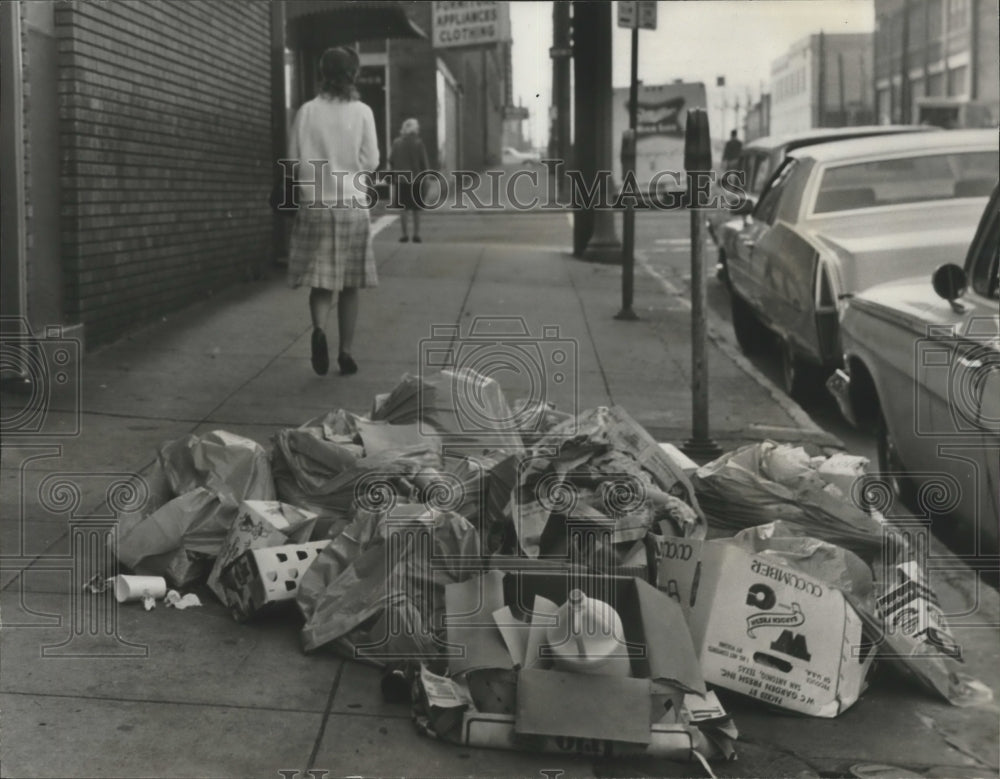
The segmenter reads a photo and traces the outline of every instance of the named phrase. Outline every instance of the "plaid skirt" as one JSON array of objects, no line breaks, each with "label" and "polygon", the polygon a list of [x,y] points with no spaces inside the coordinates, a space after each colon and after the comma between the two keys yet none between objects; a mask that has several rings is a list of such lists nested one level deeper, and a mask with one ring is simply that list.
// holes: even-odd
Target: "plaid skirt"
[{"label": "plaid skirt", "polygon": [[288,272],[288,282],[291,287],[307,286],[335,291],[350,287],[376,287],[378,282],[370,229],[369,210],[364,208],[336,207],[317,209],[302,207],[297,211],[290,240]]}]

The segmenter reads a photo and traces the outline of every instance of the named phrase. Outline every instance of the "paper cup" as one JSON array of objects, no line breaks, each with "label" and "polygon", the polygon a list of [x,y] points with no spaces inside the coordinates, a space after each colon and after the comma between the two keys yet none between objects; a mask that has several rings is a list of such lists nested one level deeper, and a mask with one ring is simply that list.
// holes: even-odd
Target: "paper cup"
[{"label": "paper cup", "polygon": [[120,604],[129,601],[141,600],[148,597],[161,598],[166,594],[167,588],[165,578],[155,576],[135,576],[119,575],[114,578],[114,590],[116,599]]}]

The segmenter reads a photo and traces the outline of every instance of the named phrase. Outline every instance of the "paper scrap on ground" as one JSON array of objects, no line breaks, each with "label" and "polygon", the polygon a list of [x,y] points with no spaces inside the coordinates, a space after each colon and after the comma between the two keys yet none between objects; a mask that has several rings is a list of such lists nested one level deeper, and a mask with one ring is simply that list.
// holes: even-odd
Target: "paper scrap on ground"
[{"label": "paper scrap on ground", "polygon": [[113,579],[104,577],[100,574],[95,574],[90,580],[84,583],[82,589],[86,592],[93,594],[101,594],[110,590]]},{"label": "paper scrap on ground", "polygon": [[200,607],[202,604],[198,596],[193,593],[189,593],[182,596],[175,590],[171,590],[167,592],[164,600],[167,607],[172,607],[181,610],[191,607]]}]

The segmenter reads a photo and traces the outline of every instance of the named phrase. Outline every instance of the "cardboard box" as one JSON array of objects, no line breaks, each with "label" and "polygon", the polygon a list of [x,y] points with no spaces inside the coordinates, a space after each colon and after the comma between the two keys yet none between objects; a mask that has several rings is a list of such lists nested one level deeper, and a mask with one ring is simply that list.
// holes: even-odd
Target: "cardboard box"
[{"label": "cardboard box", "polygon": [[238,514],[229,531],[216,559],[207,581],[208,586],[225,605],[232,607],[238,598],[220,581],[221,573],[248,550],[308,541],[316,523],[317,514],[277,501],[248,500],[241,502]]},{"label": "cardboard box", "polygon": [[330,544],[330,539],[305,543],[248,550],[222,572],[220,581],[232,598],[230,607],[235,619],[242,621],[272,605],[295,599],[301,578],[323,548]]},{"label": "cardboard box", "polygon": [[[449,673],[454,677],[492,667],[518,670],[515,730],[519,735],[606,740],[648,745],[653,737],[651,726],[669,698],[682,696],[686,690],[704,694],[704,683],[681,610],[675,602],[640,579],[573,572],[497,571],[446,588],[446,627],[449,650]],[[558,606],[564,603],[572,588],[611,605],[621,618],[631,677],[556,671],[553,655],[546,645],[547,629],[556,623]]]},{"label": "cardboard box", "polygon": [[[700,563],[692,570],[689,559],[672,566],[669,561],[660,560],[659,577],[678,581],[678,591],[694,602],[688,613],[691,633],[705,680],[778,707],[820,717],[835,717],[855,702],[864,688],[866,675],[873,659],[871,652],[859,658],[854,648],[862,645],[862,620],[837,589],[796,571],[767,556],[750,554],[728,541],[706,541]],[[690,580],[691,571],[696,570],[696,583]]]},{"label": "cardboard box", "polygon": [[529,735],[518,733],[515,714],[483,712],[476,709],[469,691],[462,681],[436,675],[421,667],[420,682],[426,720],[434,733],[464,746],[604,757],[642,755],[684,761],[697,759],[695,753],[705,759],[721,758],[732,759],[735,755],[734,743],[738,735],[731,719],[711,691],[705,696],[685,695],[678,707],[665,714],[662,721],[650,723],[648,737],[644,743],[630,743],[597,737]]}]

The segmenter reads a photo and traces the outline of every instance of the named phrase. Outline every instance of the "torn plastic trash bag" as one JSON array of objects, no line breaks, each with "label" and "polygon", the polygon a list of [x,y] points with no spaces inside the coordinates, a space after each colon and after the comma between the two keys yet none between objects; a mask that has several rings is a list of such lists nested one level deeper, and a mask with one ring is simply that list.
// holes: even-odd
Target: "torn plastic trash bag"
[{"label": "torn plastic trash bag", "polygon": [[868,561],[881,550],[884,524],[855,503],[852,495],[846,495],[820,474],[827,457],[811,458],[801,448],[766,441],[739,448],[699,468],[693,480],[699,501],[711,520],[712,530],[732,533],[744,528],[779,520],[800,525],[810,534],[849,549]]},{"label": "torn plastic trash bag", "polygon": [[659,503],[675,526],[675,534],[680,537],[705,538],[706,524],[692,484],[679,465],[672,460],[646,430],[619,406],[593,408],[555,426],[534,446],[534,454],[543,457],[552,450],[559,453],[552,461],[572,464],[564,471],[589,472],[598,480],[630,479],[632,484],[641,486],[648,500]]},{"label": "torn plastic trash bag", "polygon": [[890,527],[886,528],[884,553],[874,559],[874,570],[850,551],[808,535],[800,526],[779,522],[745,529],[731,540],[751,552],[778,557],[785,564],[841,590],[862,618],[867,634],[876,644],[877,658],[882,657],[925,688],[957,706],[981,705],[992,701],[992,693],[988,687],[962,670],[960,646],[953,636],[926,573],[913,558],[913,551],[902,536]]},{"label": "torn plastic trash bag", "polygon": [[432,658],[441,652],[441,626],[434,623],[435,615],[443,613],[444,585],[468,578],[462,562],[479,555],[479,540],[475,528],[461,516],[450,512],[439,512],[420,504],[396,503],[392,498],[379,510],[356,506],[351,523],[315,560],[300,582],[297,602],[306,620],[301,636],[307,652],[331,643],[347,656],[379,663],[402,656]]},{"label": "torn plastic trash bag", "polygon": [[466,448],[470,451],[497,449],[514,452],[523,448],[523,442],[517,430],[519,421],[524,414],[515,414],[508,404],[498,382],[469,368],[460,368],[429,372],[420,375],[404,374],[400,382],[376,408],[372,418],[398,424],[416,423],[429,432],[439,433],[446,446]]},{"label": "torn plastic trash bag", "polygon": [[528,397],[515,400],[512,405],[512,410],[517,421],[517,430],[526,446],[533,445],[557,425],[572,418],[571,414],[557,409],[553,403],[539,398]]},{"label": "torn plastic trash bag", "polygon": [[119,561],[137,574],[164,576],[175,588],[182,588],[207,576],[226,536],[237,515],[237,507],[221,500],[214,491],[200,486],[172,500],[145,518],[123,517],[118,532],[116,550]]},{"label": "torn plastic trash bag", "polygon": [[275,435],[272,461],[278,498],[282,501],[316,513],[318,517],[313,539],[335,537],[344,527],[360,481],[367,475],[384,475],[386,479],[400,483],[426,468],[440,468],[442,459],[434,447],[408,450],[404,452],[385,451],[365,457],[361,446],[327,437],[322,426],[308,424],[299,428],[282,430]]},{"label": "torn plastic trash bag", "polygon": [[192,434],[160,446],[158,459],[168,478],[175,495],[182,495],[202,486],[218,494],[222,500],[236,507],[243,500],[274,500],[275,493],[268,456],[264,448],[252,440],[221,430],[216,430],[202,435]]},{"label": "torn plastic trash bag", "polygon": [[[579,438],[568,436],[560,444],[554,437],[522,456],[502,464],[491,487],[488,505],[493,513],[505,517],[516,537],[518,551],[528,557],[566,554],[570,544],[567,534],[587,523],[597,523],[603,533],[613,524],[613,544],[620,545],[640,541],[655,523],[663,520],[671,525],[671,535],[698,538],[705,536],[705,523],[695,507],[676,495],[691,495],[692,487],[684,474],[672,465],[648,435],[616,409],[600,409],[580,415],[594,429]],[[632,547],[610,554],[603,549],[604,563],[595,566],[604,571],[624,564],[632,555]],[[608,440],[633,440],[629,451],[609,447]],[[618,432],[603,439],[593,430],[617,427]],[[659,479],[639,462],[644,458],[660,475]],[[594,561],[579,561],[594,568]]]}]

